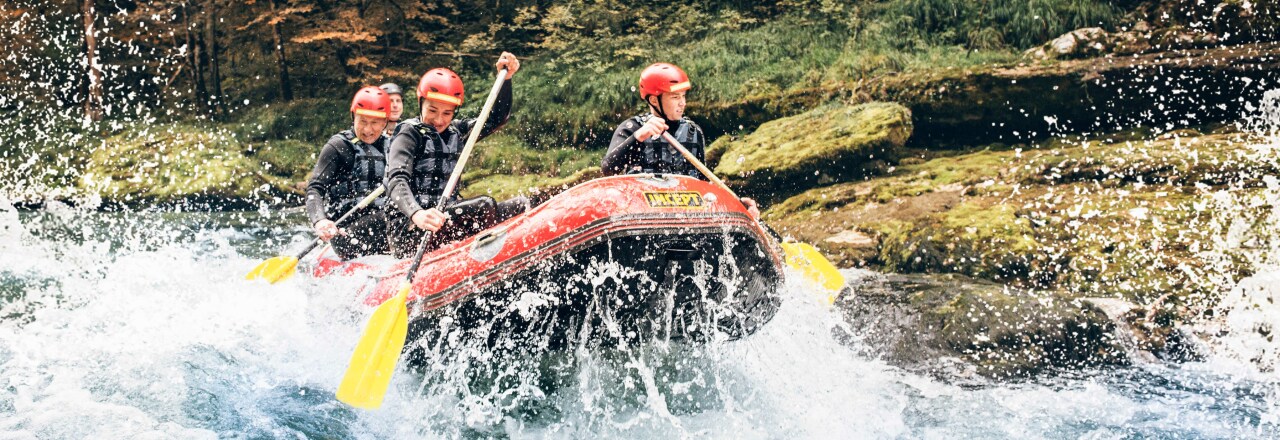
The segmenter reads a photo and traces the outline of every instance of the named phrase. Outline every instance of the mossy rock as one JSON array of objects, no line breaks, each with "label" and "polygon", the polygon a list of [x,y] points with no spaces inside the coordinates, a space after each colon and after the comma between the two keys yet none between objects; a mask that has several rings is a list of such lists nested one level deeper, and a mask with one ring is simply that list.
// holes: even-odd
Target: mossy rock
[{"label": "mossy rock", "polygon": [[[1242,145],[1251,141],[1247,133],[1195,135],[1204,131],[1183,130],[1151,140],[1131,140],[1131,133],[1103,134],[1096,139],[1056,140],[1009,150],[1004,148],[981,149],[899,166],[886,176],[813,189],[771,206],[764,216],[781,232],[822,247],[832,259],[848,266],[872,266],[898,272],[959,273],[1026,287],[1053,288],[1170,307],[1194,307],[1193,302],[1218,295],[1220,278],[1238,279],[1247,274],[1237,262],[1210,263],[1200,256],[1223,231],[1223,224],[1213,219],[1214,198],[1227,194],[1247,198],[1280,170],[1273,161]],[[869,238],[853,245],[842,245],[840,237],[857,235]],[[1258,216],[1253,207],[1239,214]]]},{"label": "mossy rock", "polygon": [[231,132],[218,128],[184,124],[169,124],[133,128],[107,139],[92,155],[80,181],[82,188],[99,194],[106,199],[126,203],[149,201],[165,202],[196,198],[231,199],[248,199],[262,186],[289,185],[287,180],[263,175],[259,165],[242,154],[244,147]]},{"label": "mossy rock", "polygon": [[878,262],[888,270],[904,272],[956,272],[982,278],[998,280],[1028,280],[1042,286],[1052,284],[1057,273],[1045,271],[1044,267],[1058,267],[1059,261],[1043,252],[1029,221],[1021,216],[1010,206],[994,204],[989,200],[974,201],[970,200],[959,204],[953,208],[910,222],[891,220],[870,225],[880,236]]},{"label": "mossy rock", "polygon": [[265,174],[289,179],[300,180],[305,179],[314,167],[316,163],[317,156],[323,144],[317,143],[309,143],[296,140],[279,140],[252,144],[245,152],[256,161]]},{"label": "mossy rock", "polygon": [[938,365],[943,359],[958,358],[967,361],[977,373],[991,377],[1025,377],[1052,367],[1080,367],[1126,363],[1128,359],[1116,340],[1114,324],[1106,315],[1057,291],[1030,291],[954,274],[930,275],[908,274],[888,274],[855,279],[850,286],[856,295],[843,295],[836,305],[850,325],[852,331],[879,356],[891,364],[912,370],[949,370]]},{"label": "mossy rock", "polygon": [[891,103],[874,102],[854,106],[828,104],[798,115],[765,123],[752,133],[739,139],[721,138],[710,147],[708,155],[720,159],[714,171],[731,184],[742,188],[745,193],[764,198],[787,196],[826,182],[841,181],[862,176],[899,156],[902,147],[911,134],[911,112],[903,106]]}]

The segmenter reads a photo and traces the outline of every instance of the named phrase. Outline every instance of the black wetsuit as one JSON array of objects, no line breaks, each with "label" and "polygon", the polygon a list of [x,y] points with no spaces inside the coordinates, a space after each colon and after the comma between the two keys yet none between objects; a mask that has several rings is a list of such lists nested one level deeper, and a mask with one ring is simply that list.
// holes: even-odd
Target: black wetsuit
[{"label": "black wetsuit", "polygon": [[[683,174],[706,180],[679,152],[659,136],[652,136],[642,142],[636,140],[634,132],[641,128],[648,119],[655,116],[647,113],[626,120],[616,129],[609,148],[602,162],[602,170],[605,175],[621,174],[635,171],[660,173]],[[700,161],[704,160],[705,144],[705,137],[700,127],[687,117],[675,122],[668,121],[669,133]]]},{"label": "black wetsuit", "polygon": [[[336,220],[381,184],[386,162],[385,147],[388,137],[380,135],[374,143],[366,144],[359,140],[350,129],[331,137],[322,149],[307,187],[306,207],[311,226],[322,220]],[[346,232],[335,237],[329,241],[337,254],[344,259],[373,254],[384,254],[389,251],[385,237],[385,214],[380,206],[385,204],[387,199],[385,195],[374,201],[374,205],[353,214],[345,224],[338,226]]]},{"label": "black wetsuit", "polygon": [[[424,233],[413,224],[410,217],[419,210],[437,208],[446,183],[454,168],[476,120],[454,120],[443,133],[415,118],[400,123],[388,149],[386,181],[390,198],[387,209],[387,223],[386,236],[393,254],[399,258],[411,257]],[[458,202],[456,187],[448,211],[452,217],[439,232],[433,235],[429,249],[469,236],[527,210],[530,202],[525,198],[519,197],[499,203],[488,197],[479,197]],[[482,139],[500,128],[509,117],[512,106],[511,80],[507,80],[502,86],[493,108],[480,133]]]}]

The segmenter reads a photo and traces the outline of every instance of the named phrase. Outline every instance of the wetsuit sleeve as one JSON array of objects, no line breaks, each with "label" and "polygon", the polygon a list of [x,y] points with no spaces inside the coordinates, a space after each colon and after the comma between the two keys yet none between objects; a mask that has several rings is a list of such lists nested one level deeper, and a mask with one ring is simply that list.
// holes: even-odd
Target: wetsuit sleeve
[{"label": "wetsuit sleeve", "polygon": [[[488,118],[480,133],[480,138],[482,139],[492,134],[502,127],[507,121],[512,111],[513,105],[512,80],[507,79],[501,86],[496,100]],[[455,122],[460,133],[462,133],[464,142],[476,123],[476,119],[471,119]]]},{"label": "wetsuit sleeve", "polygon": [[306,193],[306,211],[311,225],[313,226],[319,221],[329,219],[325,209],[328,203],[326,196],[332,186],[337,183],[343,169],[349,168],[351,164],[345,163],[346,159],[340,152],[340,142],[336,137],[329,140],[322,149],[307,186]]},{"label": "wetsuit sleeve", "polygon": [[635,147],[640,143],[634,138],[634,131],[639,127],[630,119],[620,124],[615,131],[609,147],[602,161],[601,168],[604,175],[613,175],[625,173],[628,167],[637,162],[635,156],[637,152]]},{"label": "wetsuit sleeve", "polygon": [[403,214],[410,217],[419,210],[423,209],[419,204],[410,186],[410,181],[413,176],[416,148],[420,140],[421,134],[411,127],[403,127],[395,136],[388,147],[385,180],[384,184],[387,188],[391,203]]}]

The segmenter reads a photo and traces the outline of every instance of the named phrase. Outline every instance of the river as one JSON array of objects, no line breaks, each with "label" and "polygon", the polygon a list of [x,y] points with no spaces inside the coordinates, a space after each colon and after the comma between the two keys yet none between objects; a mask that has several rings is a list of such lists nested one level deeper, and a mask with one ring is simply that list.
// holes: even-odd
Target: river
[{"label": "river", "polygon": [[[877,359],[873,351],[835,335],[845,323],[803,286],[788,287],[780,313],[758,333],[743,340],[692,345],[668,343],[558,351],[512,350],[499,357],[485,347],[473,347],[424,369],[397,373],[384,406],[376,411],[354,410],[332,398],[369,311],[352,292],[364,281],[354,278],[319,281],[300,276],[274,286],[242,279],[246,270],[278,250],[298,247],[308,238],[297,217],[263,212],[116,213],[74,209],[57,203],[22,213],[5,203],[0,206],[0,438],[748,438],[1276,438],[1280,433],[1280,377],[1232,356],[1210,356],[1205,362],[1140,364],[1084,371],[1062,371],[1018,381],[951,380],[904,371]],[[850,278],[874,276],[870,271],[845,270]]]}]

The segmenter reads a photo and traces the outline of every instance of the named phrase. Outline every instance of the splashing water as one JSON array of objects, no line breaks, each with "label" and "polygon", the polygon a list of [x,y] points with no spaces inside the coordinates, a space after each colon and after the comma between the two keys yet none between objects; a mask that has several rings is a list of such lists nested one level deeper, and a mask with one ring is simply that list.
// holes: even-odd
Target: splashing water
[{"label": "splashing water", "polygon": [[[1274,336],[1280,321],[1280,176],[1264,176],[1265,187],[1252,191],[1233,191],[1233,196],[1222,190],[1215,195],[1216,210],[1224,215],[1220,222],[1226,231],[1208,257],[1223,261],[1232,258],[1245,261],[1254,273],[1233,287],[1216,308],[1219,318],[1212,329],[1223,335],[1214,339],[1219,354],[1251,365],[1262,371],[1274,373],[1280,369],[1280,340]],[[1255,160],[1275,164],[1280,158],[1280,89],[1266,92],[1254,115],[1246,119],[1244,125],[1258,136],[1258,140],[1247,147]],[[1280,414],[1272,411],[1271,420],[1280,419]]]},{"label": "splashing water", "polygon": [[[24,438],[217,438],[428,438],[451,437],[582,438],[587,437],[674,438],[1111,437],[1137,436],[1266,437],[1278,432],[1275,376],[1211,363],[1072,373],[1024,383],[979,382],[958,386],[897,369],[864,354],[871,351],[832,335],[844,324],[804,286],[790,286],[778,315],[758,333],[739,341],[698,344],[662,343],[602,348],[583,346],[558,351],[469,345],[453,352],[464,354],[398,373],[383,409],[359,412],[333,400],[333,393],[369,311],[353,294],[363,280],[298,278],[276,286],[242,281],[243,271],[276,247],[298,246],[305,238],[300,232],[288,243],[273,243],[263,237],[289,235],[287,220],[250,214],[85,213],[52,203],[40,211],[20,213],[5,205],[0,214],[0,375],[0,429]],[[869,272],[849,270],[850,278],[876,276]]]}]

